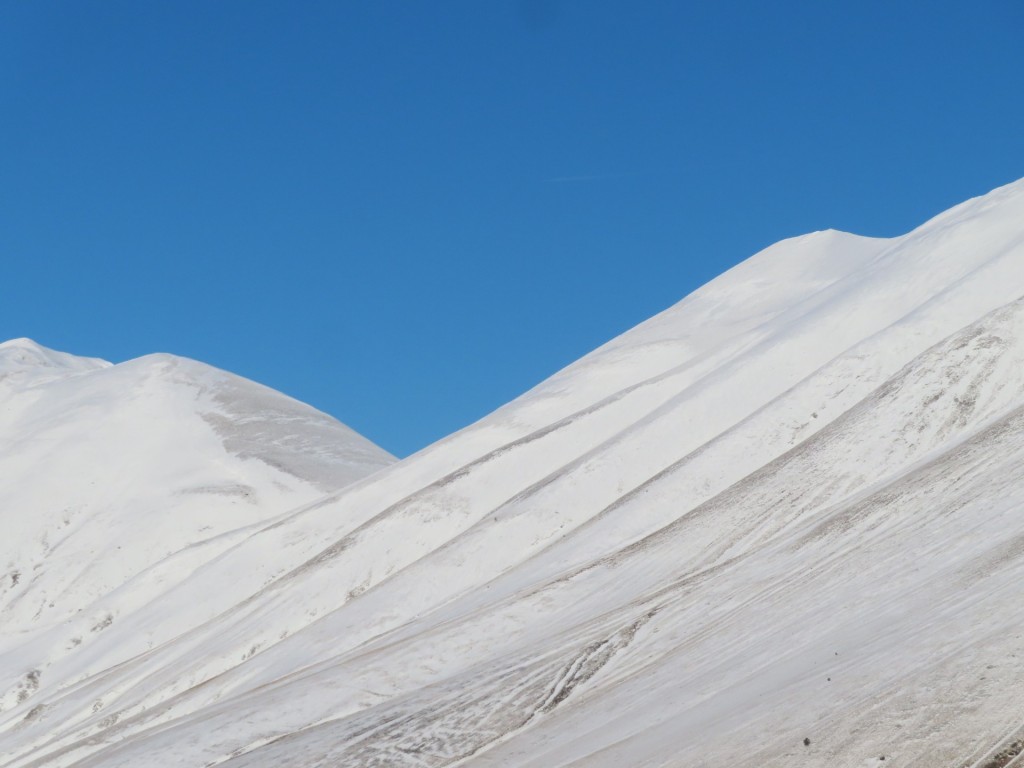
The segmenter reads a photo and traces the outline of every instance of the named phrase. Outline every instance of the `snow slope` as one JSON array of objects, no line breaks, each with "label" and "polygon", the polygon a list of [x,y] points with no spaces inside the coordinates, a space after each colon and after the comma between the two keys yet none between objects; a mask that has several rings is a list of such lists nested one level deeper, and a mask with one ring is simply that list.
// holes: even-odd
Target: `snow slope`
[{"label": "snow slope", "polygon": [[[211,537],[148,569],[127,567],[103,581],[110,547],[64,563],[55,532],[43,539],[19,498],[40,473],[43,453],[7,452],[1,513],[14,522],[11,552],[30,552],[53,585],[16,605],[2,592],[0,671],[10,681],[0,716],[0,765],[7,766],[538,766],[1009,766],[1024,734],[1024,196],[1023,180],[958,206],[897,239],[869,239],[827,230],[776,244],[467,429],[369,477],[324,495],[256,484],[268,514],[243,520],[229,510]],[[168,534],[161,504],[194,498],[165,476],[150,475],[121,489],[111,477],[109,505],[132,499],[94,541],[142,549],[149,563]],[[76,383],[117,370],[82,360],[74,372],[38,385],[54,392],[46,432],[5,413],[3,430],[32,446],[64,441],[62,414],[89,413],[90,394]],[[233,431],[247,419],[229,408],[203,423],[236,460],[256,451]],[[203,489],[189,520],[210,519],[209,503],[241,498]],[[323,455],[333,443],[325,437],[288,455],[295,463]],[[94,568],[107,593],[87,595],[74,574]],[[200,490],[215,484],[198,470],[171,474]],[[83,460],[81,444],[60,442],[69,463]],[[52,595],[56,607],[29,616]],[[67,499],[96,495],[79,485]]]}]

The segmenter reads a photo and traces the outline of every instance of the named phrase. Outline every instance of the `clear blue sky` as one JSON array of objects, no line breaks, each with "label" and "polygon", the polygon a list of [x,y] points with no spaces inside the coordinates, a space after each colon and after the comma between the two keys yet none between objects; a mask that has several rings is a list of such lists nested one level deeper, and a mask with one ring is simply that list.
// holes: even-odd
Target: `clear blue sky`
[{"label": "clear blue sky", "polygon": [[899,234],[952,204],[1024,175],[1024,2],[603,2],[487,1],[315,2],[21,0],[0,5],[0,337],[29,336],[50,347],[119,361],[158,350],[190,356],[256,379],[328,411],[397,454],[405,455],[475,420],[596,346],[667,306],[733,264],[780,238],[831,227],[872,235]]}]

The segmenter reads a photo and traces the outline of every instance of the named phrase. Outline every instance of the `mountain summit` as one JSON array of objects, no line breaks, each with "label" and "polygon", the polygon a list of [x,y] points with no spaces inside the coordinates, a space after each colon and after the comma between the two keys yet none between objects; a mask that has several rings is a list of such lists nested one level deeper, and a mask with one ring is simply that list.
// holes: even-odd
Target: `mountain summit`
[{"label": "mountain summit", "polygon": [[[6,345],[0,379],[0,491],[6,536],[0,580],[0,765],[69,767],[484,766],[894,766],[1004,768],[1024,749],[1020,693],[1024,678],[1024,189],[1024,180],[955,207],[902,237],[878,240],[827,230],[775,244],[480,421],[399,463],[278,395],[189,361],[161,356],[37,379],[26,375],[33,349]],[[364,478],[330,474],[355,462]]]}]

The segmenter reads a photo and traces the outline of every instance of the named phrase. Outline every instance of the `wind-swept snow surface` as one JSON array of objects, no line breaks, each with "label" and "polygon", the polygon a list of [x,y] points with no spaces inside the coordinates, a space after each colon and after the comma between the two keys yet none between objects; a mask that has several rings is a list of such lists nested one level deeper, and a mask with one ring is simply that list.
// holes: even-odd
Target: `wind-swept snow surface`
[{"label": "wind-swept snow surface", "polygon": [[[0,597],[3,625],[0,667],[8,685],[0,714],[0,765],[101,767],[442,766],[889,766],[1002,768],[1017,759],[1024,728],[1024,181],[956,207],[903,237],[885,240],[822,231],[773,246],[479,422],[414,456],[323,497],[335,439],[325,432],[253,425],[242,396],[204,385],[186,410],[202,418],[152,421],[144,382],[189,375],[174,358],[145,359],[113,368],[77,358],[65,373],[18,371],[0,383],[19,394],[3,412],[5,553],[12,569]],[[125,420],[143,432],[107,450],[77,431],[110,423],[94,413],[100,376],[116,377],[100,389],[136,404]],[[160,472],[143,459],[151,440],[229,456]],[[40,482],[59,488],[70,509],[38,509]],[[108,471],[111,462],[137,460],[148,473]],[[38,351],[56,369],[64,358]]]}]

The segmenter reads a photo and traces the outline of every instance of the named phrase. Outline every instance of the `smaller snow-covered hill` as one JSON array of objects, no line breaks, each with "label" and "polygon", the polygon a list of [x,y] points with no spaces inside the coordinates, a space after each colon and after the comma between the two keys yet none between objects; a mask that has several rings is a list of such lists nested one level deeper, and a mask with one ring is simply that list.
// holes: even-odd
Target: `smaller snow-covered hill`
[{"label": "smaller snow-covered hill", "polygon": [[[158,598],[163,591],[226,548],[249,527],[343,487],[395,461],[392,456],[331,417],[261,385],[190,360],[164,354],[152,355],[117,365],[49,350],[25,338],[0,343],[0,608],[0,677],[20,668],[19,655],[38,660],[41,647],[51,659],[84,652],[95,637],[117,617]],[[27,696],[36,676],[23,679],[0,679],[0,709],[6,709]]]}]

